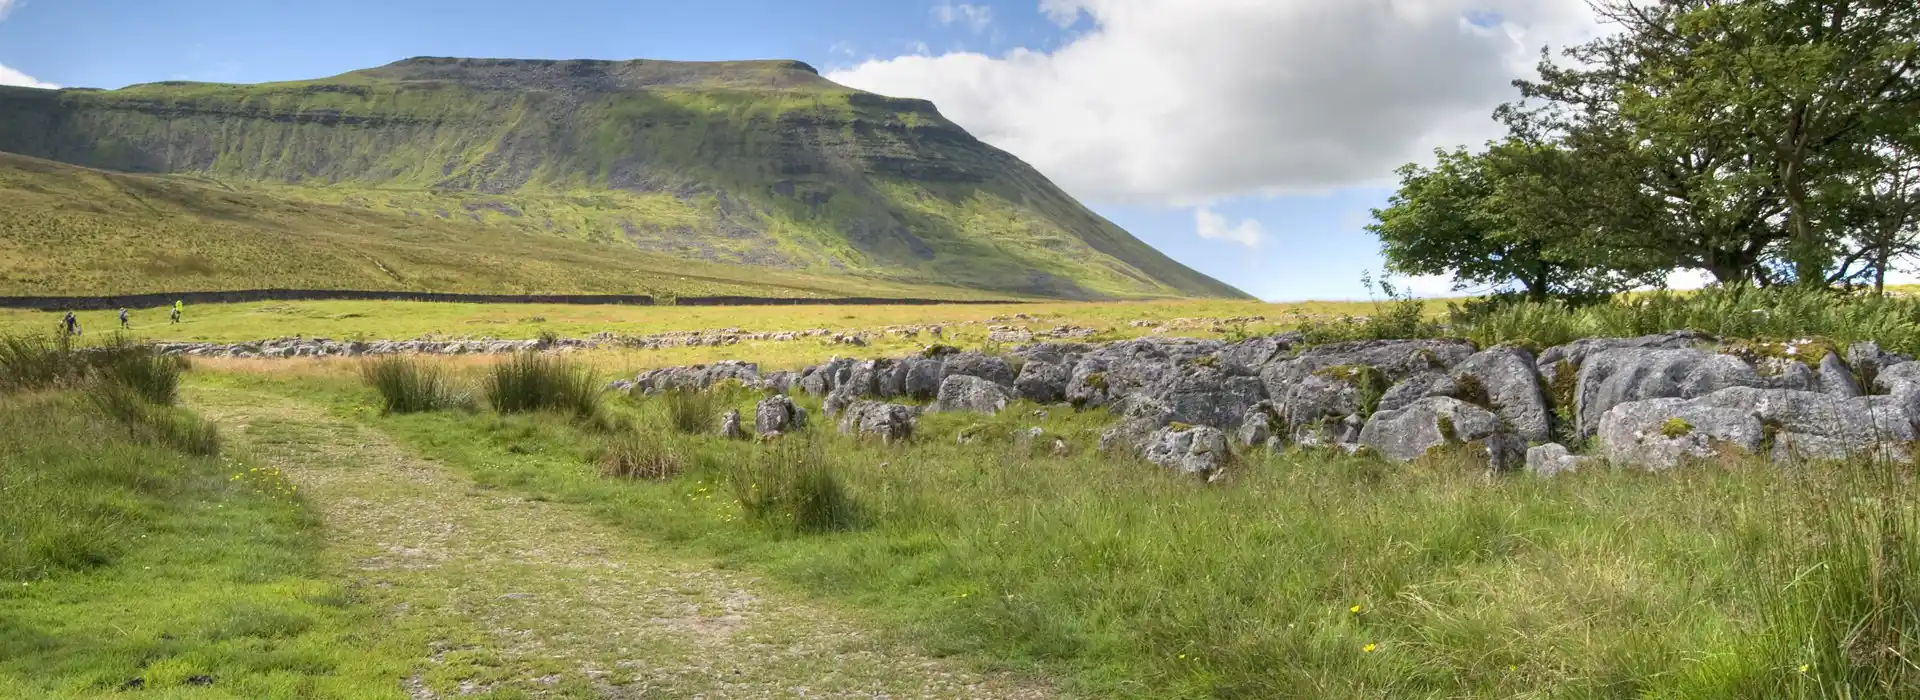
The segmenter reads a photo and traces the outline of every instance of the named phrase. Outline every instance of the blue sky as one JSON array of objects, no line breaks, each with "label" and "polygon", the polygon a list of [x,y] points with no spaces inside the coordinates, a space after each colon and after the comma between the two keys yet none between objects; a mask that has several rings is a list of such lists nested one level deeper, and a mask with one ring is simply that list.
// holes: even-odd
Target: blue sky
[{"label": "blue sky", "polygon": [[[1147,242],[1189,265],[1266,299],[1361,298],[1360,273],[1379,268],[1375,241],[1361,228],[1390,192],[1392,167],[1444,145],[1475,142],[1492,135],[1489,112],[1543,43],[1575,37],[1586,27],[1571,0],[1431,0],[1419,7],[1393,0],[899,0],[702,0],[683,2],[560,0],[532,3],[497,0],[337,0],[320,4],[229,0],[0,0],[0,80],[107,88],[167,79],[255,82],[326,76],[418,55],[548,58],[800,59],[849,84],[895,95],[927,97],[977,135],[1026,159],[1083,201]],[[1421,280],[1421,290],[1443,291],[1445,280]]]}]

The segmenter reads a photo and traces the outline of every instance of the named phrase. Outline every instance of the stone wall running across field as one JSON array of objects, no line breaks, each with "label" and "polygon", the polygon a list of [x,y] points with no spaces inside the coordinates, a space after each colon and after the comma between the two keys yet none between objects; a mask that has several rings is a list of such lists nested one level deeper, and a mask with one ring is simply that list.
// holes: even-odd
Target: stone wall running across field
[{"label": "stone wall running across field", "polygon": [[[1305,346],[1297,333],[1239,341],[1145,338],[1102,344],[1040,343],[1021,346],[1003,357],[936,346],[913,358],[839,359],[801,370],[763,373],[752,363],[734,362],[654,370],[611,385],[614,390],[645,393],[674,389],[703,389],[727,380],[781,394],[800,392],[821,396],[842,430],[896,439],[911,434],[912,417],[926,411],[998,412],[1016,399],[1084,408],[1106,406],[1121,419],[1101,437],[1100,449],[1132,453],[1167,467],[1213,478],[1223,473],[1236,451],[1297,445],[1375,454],[1406,463],[1441,449],[1474,456],[1496,471],[1525,469],[1551,475],[1602,462],[1656,470],[1730,457],[1759,456],[1777,462],[1850,459],[1910,460],[1920,431],[1920,363],[1865,342],[1843,348],[1818,341],[1773,342],[1724,341],[1687,331],[1636,338],[1595,338],[1537,351],[1515,346],[1480,348],[1465,340],[1381,340]],[[775,419],[791,413],[791,403],[762,409]],[[931,401],[927,406],[904,406],[905,400]]]}]

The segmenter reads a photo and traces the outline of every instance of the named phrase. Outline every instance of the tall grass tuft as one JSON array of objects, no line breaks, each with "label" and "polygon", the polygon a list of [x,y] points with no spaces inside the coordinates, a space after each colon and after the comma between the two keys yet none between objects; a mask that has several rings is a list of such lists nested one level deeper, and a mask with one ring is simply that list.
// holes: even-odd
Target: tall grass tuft
[{"label": "tall grass tuft", "polygon": [[607,441],[601,452],[598,462],[603,476],[654,481],[670,479],[685,471],[687,464],[686,456],[656,433],[642,427],[637,429],[622,431]]},{"label": "tall grass tuft", "polygon": [[134,345],[126,341],[117,341],[107,346],[86,351],[86,362],[99,379],[130,389],[154,404],[170,406],[177,402],[180,375],[189,365],[185,358],[160,355],[149,348]]},{"label": "tall grass tuft", "polygon": [[220,438],[214,424],[188,411],[154,402],[137,387],[103,379],[90,384],[84,389],[86,397],[97,409],[132,429],[136,436],[148,442],[165,445],[191,455],[204,456],[218,455],[220,449]]},{"label": "tall grass tuft", "polygon": [[390,355],[364,360],[360,367],[360,374],[364,382],[378,392],[384,412],[399,414],[425,412],[457,407],[467,403],[467,397],[456,390],[450,377],[440,365],[420,358]]},{"label": "tall grass tuft", "polygon": [[855,501],[844,485],[837,465],[819,438],[796,436],[759,446],[749,459],[735,464],[727,473],[729,487],[748,519],[774,528],[795,533],[821,533],[853,530],[859,526],[859,516]]},{"label": "tall grass tuft", "polygon": [[0,389],[11,391],[34,390],[52,388],[84,374],[85,365],[73,350],[66,336],[7,335],[0,337]]},{"label": "tall grass tuft", "polygon": [[486,396],[494,409],[503,413],[550,411],[566,414],[582,420],[596,421],[601,419],[601,393],[595,377],[586,367],[562,358],[536,353],[518,353],[508,360],[494,365],[485,379]]},{"label": "tall grass tuft", "polygon": [[699,434],[713,430],[720,411],[721,402],[712,392],[695,390],[675,389],[664,392],[664,406],[668,423],[677,431],[688,434]]}]

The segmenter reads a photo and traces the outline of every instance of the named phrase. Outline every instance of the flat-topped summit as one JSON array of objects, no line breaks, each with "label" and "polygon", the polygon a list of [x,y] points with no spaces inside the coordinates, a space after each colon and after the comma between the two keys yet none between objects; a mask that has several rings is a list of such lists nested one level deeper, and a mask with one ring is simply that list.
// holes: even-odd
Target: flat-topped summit
[{"label": "flat-topped summit", "polygon": [[803,62],[791,60],[760,60],[697,62],[639,59],[618,61],[428,57],[413,57],[375,68],[356,71],[339,76],[336,80],[366,79],[389,82],[447,82],[480,89],[550,89],[560,86],[587,86],[605,90],[642,89],[651,87],[801,89],[844,91],[848,90],[820,76],[818,70]]}]

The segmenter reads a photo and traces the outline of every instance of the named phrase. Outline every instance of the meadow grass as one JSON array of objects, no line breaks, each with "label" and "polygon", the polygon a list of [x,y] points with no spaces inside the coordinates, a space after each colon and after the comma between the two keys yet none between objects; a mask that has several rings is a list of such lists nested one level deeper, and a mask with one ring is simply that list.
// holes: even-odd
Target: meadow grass
[{"label": "meadow grass", "polygon": [[695,434],[713,431],[722,412],[719,408],[720,403],[710,391],[668,390],[662,397],[668,424],[681,433]]},{"label": "meadow grass", "polygon": [[529,352],[517,354],[492,366],[482,379],[489,404],[496,410],[505,413],[549,411],[565,414],[579,420],[593,420],[601,415],[601,386],[590,369],[567,359],[538,353]]},{"label": "meadow grass", "polygon": [[[1154,327],[1132,327],[1132,321],[1266,316],[1267,321],[1250,323],[1240,331],[1259,332],[1295,327],[1305,319],[1373,315],[1376,307],[1369,302],[1320,302],[1276,303],[1212,300],[1171,300],[1070,303],[915,305],[678,306],[554,305],[365,301],[260,302],[189,306],[183,324],[169,324],[165,310],[133,311],[132,334],[144,340],[236,342],[294,336],[346,339],[409,339],[425,335],[534,339],[545,333],[578,338],[601,332],[635,335],[735,328],[746,331],[862,330],[909,325],[941,325],[975,338],[983,336],[989,319],[1026,313],[1039,319],[1004,322],[1040,330],[1066,325],[1094,328],[1110,339],[1154,334]],[[0,309],[0,331],[31,332],[54,328],[61,313]],[[84,327],[115,323],[113,311],[79,312]],[[1207,323],[1179,329],[1178,335],[1225,335]],[[1444,301],[1427,302],[1430,316],[1445,313]],[[920,342],[934,342],[923,334]]]},{"label": "meadow grass", "polygon": [[[1054,674],[1087,696],[1158,698],[1387,697],[1906,697],[1920,687],[1903,660],[1920,651],[1905,593],[1916,582],[1912,474],[1862,465],[1816,465],[1790,471],[1745,462],[1658,474],[1596,469],[1551,480],[1488,476],[1460,456],[1438,455],[1407,466],[1325,452],[1246,453],[1228,482],[1209,486],[1092,449],[1108,415],[1021,404],[999,415],[929,414],[912,445],[868,445],[831,433],[828,420],[772,446],[670,430],[664,398],[621,399],[607,410],[633,426],[653,426],[648,453],[677,455],[683,471],[667,479],[607,478],[600,463],[611,436],[583,429],[561,416],[436,413],[379,417],[366,391],[336,380],[281,383],[277,390],[330,404],[487,484],[585,508],[633,533],[694,551],[859,610],[936,654],[956,654],[981,665]],[[804,496],[766,518],[763,476],[784,469],[796,474],[814,457],[835,486],[796,488],[830,495],[829,527],[792,525]],[[1018,439],[1033,425],[1071,444],[1059,458]],[[747,409],[752,396],[723,404]]]},{"label": "meadow grass", "polygon": [[[399,683],[416,651],[369,631],[379,629],[348,588],[322,574],[317,520],[279,473],[230,458],[192,456],[143,436],[138,425],[114,418],[71,391],[0,394],[0,489],[6,504],[0,511],[0,698],[93,698],[127,691],[158,697],[405,698]],[[122,388],[143,409],[175,411]]]}]

